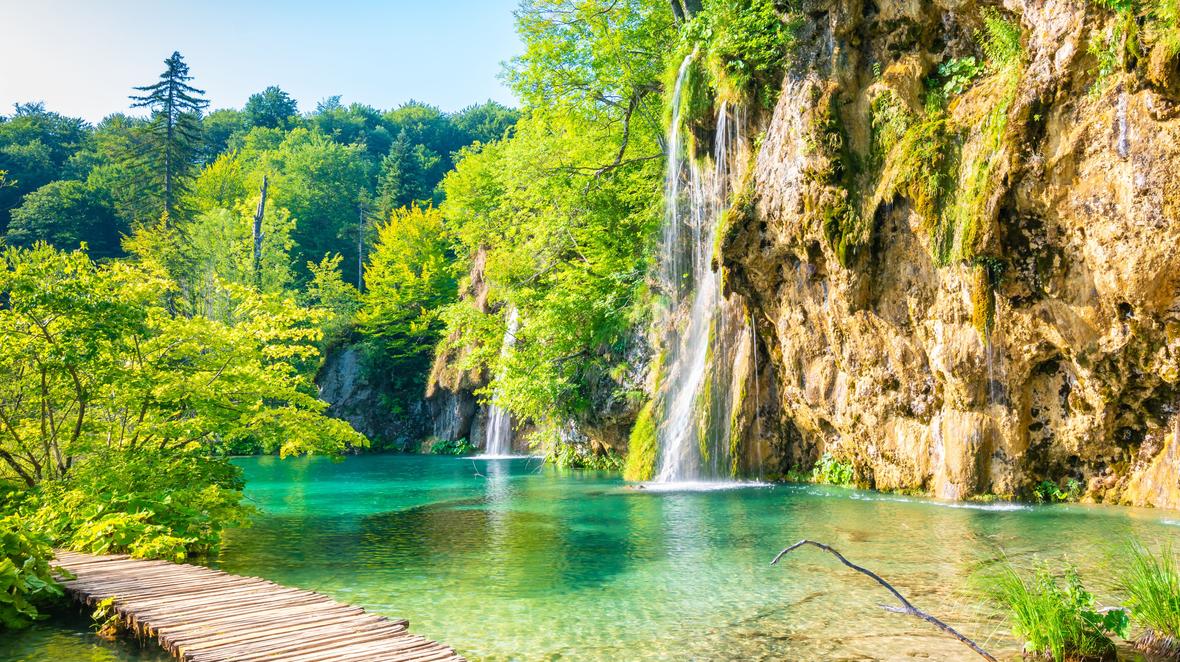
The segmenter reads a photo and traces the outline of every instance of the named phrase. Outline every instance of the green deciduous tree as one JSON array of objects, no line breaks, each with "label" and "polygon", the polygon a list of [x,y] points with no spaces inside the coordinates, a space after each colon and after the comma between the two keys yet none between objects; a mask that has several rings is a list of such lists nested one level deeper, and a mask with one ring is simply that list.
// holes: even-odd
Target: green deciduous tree
[{"label": "green deciduous tree", "polygon": [[127,263],[97,265],[81,252],[64,253],[42,244],[30,250],[9,249],[3,254],[0,293],[7,305],[0,312],[0,372],[7,376],[0,385],[0,464],[7,475],[29,485],[65,477],[78,460],[100,450],[128,452],[146,448],[161,452],[206,452],[245,440],[286,455],[313,452],[338,452],[350,445],[364,445],[366,441],[345,423],[324,417],[308,375],[319,354],[318,313],[301,309],[283,297],[258,295],[244,288],[229,288],[235,304],[227,321],[177,315],[167,305],[169,291],[175,288],[160,272]]},{"label": "green deciduous tree", "polygon": [[296,223],[291,235],[294,240],[294,264],[320,261],[326,254],[343,254],[346,273],[355,273],[357,264],[356,233],[361,218],[360,193],[368,187],[369,166],[359,145],[340,145],[319,133],[300,128],[291,131],[277,148],[264,154],[261,159],[261,168],[273,175],[274,203],[289,210]]},{"label": "green deciduous tree", "polygon": [[42,103],[16,104],[14,115],[0,118],[0,170],[6,171],[7,187],[0,187],[0,233],[7,228],[10,211],[20,205],[24,196],[55,179],[60,178],[71,156],[85,140],[89,131],[88,125],[82,120],[47,111]]},{"label": "green deciduous tree", "polygon": [[439,316],[441,308],[455,299],[457,285],[447,238],[444,232],[442,215],[437,209],[413,207],[395,211],[386,223],[377,228],[377,240],[365,271],[367,288],[357,320],[362,333],[373,342],[388,370],[394,392],[419,397],[424,387],[434,346],[439,339],[443,325]]},{"label": "green deciduous tree", "polygon": [[496,377],[483,395],[495,394],[498,403],[538,426],[538,439],[558,458],[558,432],[571,421],[585,423],[634,396],[636,381],[628,372],[634,348],[648,315],[650,297],[646,286],[660,215],[662,81],[668,44],[675,40],[673,18],[666,3],[653,0],[528,0],[518,11],[518,26],[526,52],[512,63],[507,76],[527,106],[509,138],[467,149],[444,181],[444,214],[464,256],[482,256],[491,302],[502,301],[517,308],[521,322],[513,352],[499,352],[505,325],[498,315],[489,325],[467,300],[447,308],[448,339],[467,345],[465,368],[483,368]]},{"label": "green deciduous tree", "polygon": [[129,229],[117,216],[112,200],[106,192],[79,181],[59,180],[45,185],[25,197],[21,206],[14,210],[5,240],[9,245],[28,247],[41,240],[66,249],[76,249],[85,243],[92,258],[109,258],[121,255],[121,235]]},{"label": "green deciduous tree", "polygon": [[296,101],[280,88],[276,86],[269,86],[264,91],[251,95],[242,110],[245,119],[251,126],[284,129],[292,128],[298,122],[298,109]]}]

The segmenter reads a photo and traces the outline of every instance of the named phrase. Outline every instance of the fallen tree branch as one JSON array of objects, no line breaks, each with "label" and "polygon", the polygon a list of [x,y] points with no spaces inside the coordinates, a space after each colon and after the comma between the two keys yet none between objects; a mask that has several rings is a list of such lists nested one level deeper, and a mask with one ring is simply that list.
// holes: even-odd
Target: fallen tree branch
[{"label": "fallen tree branch", "polygon": [[901,603],[902,607],[898,608],[884,607],[889,611],[917,617],[931,624],[965,644],[982,657],[990,662],[998,662],[993,656],[974,642],[937,618],[915,607],[898,591],[891,585],[875,573],[848,560],[842,554],[826,544],[804,539],[784,549],[771,561],[771,565],[776,565],[783,556],[803,546],[810,545],[825,551],[833,555],[844,565],[869,577],[885,588]]}]

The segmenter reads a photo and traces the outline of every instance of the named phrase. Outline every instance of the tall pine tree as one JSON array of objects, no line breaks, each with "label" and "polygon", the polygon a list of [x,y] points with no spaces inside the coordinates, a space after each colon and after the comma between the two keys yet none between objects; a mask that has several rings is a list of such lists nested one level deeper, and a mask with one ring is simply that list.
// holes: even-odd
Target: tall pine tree
[{"label": "tall pine tree", "polygon": [[187,84],[193,78],[189,74],[189,68],[178,51],[165,61],[166,69],[156,84],[133,88],[145,94],[131,97],[134,107],[149,108],[153,116],[145,130],[149,139],[142,156],[154,166],[153,170],[162,178],[163,210],[169,220],[173,217],[176,199],[195,164],[195,156],[200,146],[200,113],[210,103],[203,97],[204,91]]}]

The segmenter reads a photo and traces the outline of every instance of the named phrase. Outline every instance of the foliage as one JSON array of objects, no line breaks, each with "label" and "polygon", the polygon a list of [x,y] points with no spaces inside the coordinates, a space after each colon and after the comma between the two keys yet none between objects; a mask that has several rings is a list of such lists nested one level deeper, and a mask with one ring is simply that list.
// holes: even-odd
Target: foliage
[{"label": "foliage", "polygon": [[288,94],[277,86],[270,86],[263,91],[250,96],[242,110],[245,120],[250,126],[285,129],[291,128],[298,120],[298,110],[296,101]]},{"label": "foliage", "polygon": [[[984,71],[988,74],[968,89],[966,73],[979,74],[979,64],[940,67],[939,74],[928,80],[925,115],[914,120],[896,145],[889,160],[895,163],[885,186],[893,192],[905,192],[923,218],[926,231],[930,233],[933,255],[938,263],[947,264],[956,260],[969,261],[977,259],[987,225],[992,217],[991,197],[1001,182],[1002,165],[1009,156],[1008,121],[1023,70],[1022,32],[1019,25],[994,11],[984,11],[984,29],[977,34],[980,49],[985,55]],[[954,103],[968,110],[952,114],[948,107]],[[948,93],[959,95],[957,99],[948,99]]]},{"label": "foliage", "polygon": [[624,479],[630,481],[645,481],[650,480],[654,477],[658,453],[657,427],[654,412],[655,401],[649,401],[640,411],[630,435],[626,460],[623,470]]},{"label": "foliage", "polygon": [[1033,493],[1036,500],[1043,503],[1052,503],[1077,501],[1083,493],[1083,486],[1078,480],[1071,478],[1066,480],[1064,489],[1056,482],[1049,480],[1044,480],[1035,487]]},{"label": "foliage", "polygon": [[54,578],[54,573],[50,563],[53,557],[53,551],[44,537],[31,531],[26,523],[15,515],[0,517],[0,630],[20,628],[41,617],[36,604],[45,600],[61,596],[62,592]]},{"label": "foliage", "polygon": [[842,486],[848,486],[854,484],[855,478],[855,471],[852,464],[838,458],[826,450],[813,467],[810,478],[812,482]]},{"label": "foliage", "polygon": [[110,197],[105,191],[76,180],[56,180],[26,195],[20,206],[11,212],[11,220],[6,238],[9,245],[28,247],[39,241],[46,241],[63,248],[75,249],[85,244],[91,256],[97,259],[115,257],[122,254],[120,245],[121,235],[128,230],[118,217]]},{"label": "foliage", "polygon": [[317,313],[296,308],[292,301],[229,286],[225,294],[233,303],[226,321],[177,315],[168,303],[176,288],[155,269],[121,263],[97,266],[83,252],[63,253],[42,244],[30,250],[8,249],[3,255],[0,292],[8,305],[0,312],[0,370],[9,377],[0,385],[0,466],[29,486],[65,476],[77,460],[101,449],[181,451],[249,441],[262,449],[279,451],[284,455],[318,452],[336,453],[351,445],[363,446],[366,441],[344,422],[325,418],[306,369],[299,367],[319,359]]},{"label": "foliage", "polygon": [[1109,634],[1126,637],[1129,627],[1127,613],[1118,609],[1103,613],[1098,610],[1093,596],[1084,587],[1075,569],[1071,566],[1066,568],[1062,582],[1045,564],[1038,565],[1031,577],[1023,577],[1006,561],[996,574],[987,578],[988,590],[992,599],[1006,610],[1014,635],[1024,641],[1026,654],[1048,657],[1056,662],[1077,659],[1113,659],[1114,645]]},{"label": "foliage", "polygon": [[459,456],[473,454],[479,450],[465,438],[456,440],[436,439],[431,442],[429,447],[431,454]]},{"label": "foliage", "polygon": [[0,118],[0,171],[5,171],[5,185],[0,187],[0,233],[8,228],[10,211],[20,205],[24,196],[58,178],[66,169],[71,156],[83,145],[89,128],[83,120],[64,116],[46,110],[43,104],[16,104],[14,115]]},{"label": "foliage", "polygon": [[754,95],[764,107],[772,107],[780,87],[780,80],[789,61],[801,20],[796,14],[786,19],[780,15],[774,0],[710,0],[699,14],[685,26],[683,39],[687,45],[680,56],[697,49],[701,54],[711,75],[712,83],[720,98],[736,101],[753,101]]},{"label": "foliage", "polygon": [[359,202],[368,182],[370,166],[363,157],[362,145],[343,145],[319,133],[297,128],[288,133],[277,147],[260,155],[260,168],[273,174],[273,203],[290,211],[296,222],[291,234],[294,244],[294,262],[301,265],[311,261],[317,261],[326,255],[339,253],[344,256],[345,269],[355,273],[358,256],[357,233],[362,231]]},{"label": "foliage", "polygon": [[451,264],[452,260],[444,229],[442,213],[435,208],[413,208],[396,210],[386,223],[377,229],[377,240],[365,272],[368,289],[363,298],[364,306],[357,316],[358,329],[377,346],[384,364],[393,373],[389,376],[394,393],[420,393],[425,387],[424,380],[432,358],[431,350],[441,337],[443,323],[440,317],[441,308],[455,299],[457,284]]},{"label": "foliage", "polygon": [[168,218],[175,216],[175,203],[184,186],[200,144],[200,112],[209,105],[203,97],[204,92],[190,85],[189,67],[178,52],[174,52],[164,63],[166,68],[157,83],[134,88],[145,94],[132,96],[132,107],[147,108],[151,111],[151,119],[143,129],[141,136],[143,148],[132,156],[144,159],[150,166],[149,173],[158,177],[159,194],[162,198],[162,207],[158,210]]},{"label": "foliage", "polygon": [[551,451],[545,458],[559,468],[617,472],[623,470],[625,463],[624,458],[612,449],[606,448],[592,448],[583,444],[562,443],[552,446]]},{"label": "foliage", "polygon": [[181,562],[190,555],[216,554],[223,527],[245,524],[253,510],[241,503],[243,483],[240,470],[223,458],[209,457],[198,451],[172,452],[144,448],[127,451],[99,451],[76,462],[65,478],[42,483],[26,495],[20,507],[30,525],[47,536],[54,545],[90,553],[127,553],[137,558],[158,558]]},{"label": "foliage", "polygon": [[980,42],[980,46],[986,57],[989,69],[994,72],[1010,67],[1020,65],[1024,52],[1021,42],[1023,33],[1018,23],[1005,18],[994,9],[987,9],[983,12],[984,28],[983,34],[978,36]]},{"label": "foliage", "polygon": [[1171,640],[1175,647],[1180,640],[1180,570],[1171,544],[1164,544],[1156,554],[1140,543],[1131,543],[1129,551],[1129,562],[1125,565],[1119,578],[1120,586],[1127,596],[1126,604],[1129,608],[1133,619],[1150,630],[1150,637],[1157,640]]},{"label": "foliage", "polygon": [[978,62],[974,56],[966,57],[950,58],[939,65],[937,71],[939,78],[943,80],[941,91],[942,95],[948,98],[962,93],[968,89],[976,78],[985,72],[984,64]]},{"label": "foliage", "polygon": [[361,295],[353,285],[344,281],[340,268],[343,257],[337,254],[332,256],[326,256],[318,263],[308,263],[307,267],[312,276],[307,285],[305,295],[312,305],[326,312],[325,320],[323,324],[325,343],[329,345],[338,340],[342,340],[351,327],[355,315],[360,309],[362,304]]}]

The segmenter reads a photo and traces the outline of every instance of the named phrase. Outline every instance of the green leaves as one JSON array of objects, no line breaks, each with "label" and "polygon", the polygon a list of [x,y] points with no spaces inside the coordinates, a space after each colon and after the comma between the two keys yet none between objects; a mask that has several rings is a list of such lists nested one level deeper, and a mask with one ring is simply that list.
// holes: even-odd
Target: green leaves
[{"label": "green leaves", "polygon": [[30,531],[25,522],[14,516],[0,517],[0,629],[24,627],[41,616],[37,608],[37,603],[63,595],[54,578],[50,564],[53,554],[45,538]]},{"label": "green leaves", "polygon": [[442,307],[457,298],[457,286],[452,258],[441,214],[437,209],[412,207],[395,211],[386,223],[377,229],[377,240],[365,272],[367,290],[363,297],[363,305],[356,318],[359,329],[374,345],[380,361],[390,372],[389,380],[393,391],[407,401],[419,396],[424,389],[434,346],[440,339],[443,326],[440,316]]},{"label": "green leaves", "polygon": [[0,291],[9,305],[0,311],[0,370],[11,377],[0,384],[0,462],[29,485],[64,477],[74,460],[100,451],[150,449],[161,452],[215,451],[227,444],[248,443],[257,450],[296,454],[319,452],[338,453],[346,447],[367,445],[365,439],[342,423],[324,418],[310,375],[319,358],[321,310],[299,308],[288,296],[259,294],[247,288],[225,284],[220,291],[225,303],[221,319],[181,316],[170,303],[176,287],[158,271],[126,263],[97,266],[81,253],[61,253],[43,245],[28,251],[12,249],[5,253]]},{"label": "green leaves", "polygon": [[937,71],[939,79],[943,79],[941,87],[942,95],[947,98],[960,94],[967,90],[975,79],[985,71],[984,65],[977,62],[975,57],[970,56],[959,58],[950,58],[939,65]]}]

